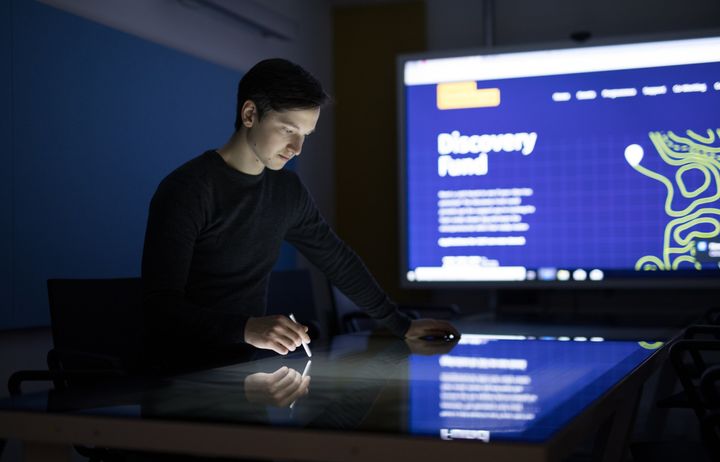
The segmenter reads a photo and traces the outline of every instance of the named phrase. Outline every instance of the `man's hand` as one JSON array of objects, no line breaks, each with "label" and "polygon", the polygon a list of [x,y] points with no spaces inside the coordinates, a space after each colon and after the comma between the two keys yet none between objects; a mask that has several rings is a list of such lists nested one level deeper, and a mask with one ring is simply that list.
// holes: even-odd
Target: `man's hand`
[{"label": "man's hand", "polygon": [[287,407],[309,391],[310,375],[304,377],[294,369],[283,366],[272,374],[264,373],[256,373],[246,377],[244,383],[245,394],[249,402],[267,404],[279,407]]},{"label": "man's hand", "polygon": [[[431,319],[421,319],[417,320],[413,320],[410,327],[405,335],[405,341],[412,353],[416,354],[425,355],[448,354],[455,346],[459,342],[460,334],[454,326],[447,321],[443,321]],[[451,341],[446,341],[441,339],[448,334],[453,334],[455,338]],[[439,337],[439,340],[426,340],[421,337]]]},{"label": "man's hand", "polygon": [[432,341],[423,340],[418,338],[406,338],[405,342],[412,354],[421,355],[438,355],[450,353],[458,343],[459,339],[455,339],[451,341],[438,340]]},{"label": "man's hand", "polygon": [[310,343],[310,338],[307,333],[308,327],[294,322],[285,316],[279,315],[271,315],[273,316],[255,317],[249,318],[245,327],[244,338],[245,342],[258,348],[272,350],[280,354],[284,355],[300,346],[302,342],[306,343]]},{"label": "man's hand", "polygon": [[459,331],[450,323],[444,320],[424,319],[419,319],[415,320],[412,320],[409,328],[405,335],[405,338],[412,339],[418,339],[427,336],[439,336],[441,337],[448,334],[453,334],[457,340],[460,336]]}]

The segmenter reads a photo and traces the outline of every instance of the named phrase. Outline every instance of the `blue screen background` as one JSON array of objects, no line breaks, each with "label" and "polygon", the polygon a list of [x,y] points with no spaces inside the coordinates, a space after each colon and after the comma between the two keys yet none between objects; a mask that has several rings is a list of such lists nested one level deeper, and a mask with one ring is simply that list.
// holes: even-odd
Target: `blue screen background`
[{"label": "blue screen background", "polygon": [[[689,129],[703,135],[720,127],[720,91],[711,88],[720,74],[720,63],[691,65],[478,82],[478,88],[500,88],[501,105],[491,108],[438,110],[436,106],[436,85],[407,86],[405,90],[406,112],[406,144],[407,268],[441,265],[443,255],[480,255],[499,260],[500,266],[510,266],[633,270],[638,258],[647,255],[662,255],[664,229],[670,219],[665,212],[666,186],[639,173],[624,158],[625,146],[638,143],[646,151],[641,164],[673,180],[677,168],[666,164],[657,153],[648,135],[652,131],[684,133]],[[538,208],[534,214],[523,216],[530,229],[523,233],[528,242],[524,246],[492,247],[438,247],[438,237],[478,235],[492,236],[515,235],[520,233],[481,233],[441,234],[438,229],[437,192],[441,190],[508,188],[531,187],[535,194],[526,201]],[[518,152],[488,152],[488,174],[480,176],[439,177],[437,135],[454,131],[469,135],[536,132],[538,137],[534,152],[526,156]],[[600,98],[601,88],[641,87],[646,85],[667,85],[668,93],[664,95],[609,99]],[[574,91],[596,89],[599,98],[589,101],[554,102],[550,96],[557,91]],[[673,94],[671,88],[675,82],[711,82],[706,93]],[[689,171],[683,177],[689,189],[698,188],[704,179],[698,171]],[[672,208],[679,209],[689,205],[689,200],[676,196]],[[717,194],[718,184],[716,179],[701,197]],[[702,267],[718,269],[717,263]],[[715,201],[710,206],[718,208],[720,203]]]},{"label": "blue screen background", "polygon": [[[490,432],[490,441],[505,440],[540,442],[547,439],[653,353],[636,342],[626,341],[585,342],[549,340],[492,340],[482,345],[457,345],[450,354],[454,356],[475,358],[522,359],[527,360],[527,369],[519,371],[497,369],[493,370],[440,366],[439,356],[425,356],[413,355],[410,360],[410,410],[409,425],[411,433],[438,436],[440,429],[484,430]],[[533,418],[528,420],[450,417],[440,417],[441,406],[440,377],[443,372],[478,374],[511,374],[529,377],[530,382],[521,393],[537,396],[537,401],[525,404],[523,412],[533,414]]]}]

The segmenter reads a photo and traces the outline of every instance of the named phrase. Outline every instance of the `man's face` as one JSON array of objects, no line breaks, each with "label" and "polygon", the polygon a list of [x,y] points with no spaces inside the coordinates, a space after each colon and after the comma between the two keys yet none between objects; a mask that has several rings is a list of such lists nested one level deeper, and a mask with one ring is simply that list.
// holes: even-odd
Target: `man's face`
[{"label": "man's face", "polygon": [[255,114],[252,124],[247,130],[247,138],[249,146],[258,160],[266,167],[273,170],[282,169],[289,160],[300,154],[305,138],[314,131],[320,114],[320,108],[290,110],[278,112],[269,110],[260,120]]}]

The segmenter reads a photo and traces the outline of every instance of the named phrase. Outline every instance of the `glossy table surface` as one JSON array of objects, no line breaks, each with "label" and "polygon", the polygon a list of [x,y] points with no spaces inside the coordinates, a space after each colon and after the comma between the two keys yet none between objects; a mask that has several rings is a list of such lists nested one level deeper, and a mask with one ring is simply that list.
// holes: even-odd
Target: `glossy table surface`
[{"label": "glossy table surface", "polygon": [[[559,328],[526,329],[521,334],[468,322],[458,324],[463,336],[458,341],[406,341],[382,335],[364,333],[340,335],[327,344],[312,344],[312,359],[301,348],[284,357],[267,352],[239,358],[237,363],[169,375],[115,378],[88,385],[76,384],[65,390],[24,395],[0,401],[0,419],[15,415],[49,415],[99,417],[130,421],[236,425],[291,431],[295,429],[316,430],[328,435],[349,434],[388,436],[416,440],[462,440],[485,446],[548,447],[558,434],[578,423],[587,409],[594,407],[647,365],[663,350],[663,335],[633,338],[632,331],[625,331],[622,339],[593,334],[589,329],[575,328],[573,332]],[[18,433],[4,436],[23,437]]]}]

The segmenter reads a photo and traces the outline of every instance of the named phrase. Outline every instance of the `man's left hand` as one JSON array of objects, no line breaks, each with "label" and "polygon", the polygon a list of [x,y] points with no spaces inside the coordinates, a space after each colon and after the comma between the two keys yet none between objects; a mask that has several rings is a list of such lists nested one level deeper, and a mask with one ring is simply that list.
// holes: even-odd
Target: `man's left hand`
[{"label": "man's left hand", "polygon": [[412,339],[417,339],[428,336],[436,336],[441,337],[450,334],[454,335],[457,340],[460,336],[459,332],[449,321],[430,319],[418,319],[416,320],[412,320],[411,324],[405,335],[405,338]]}]

